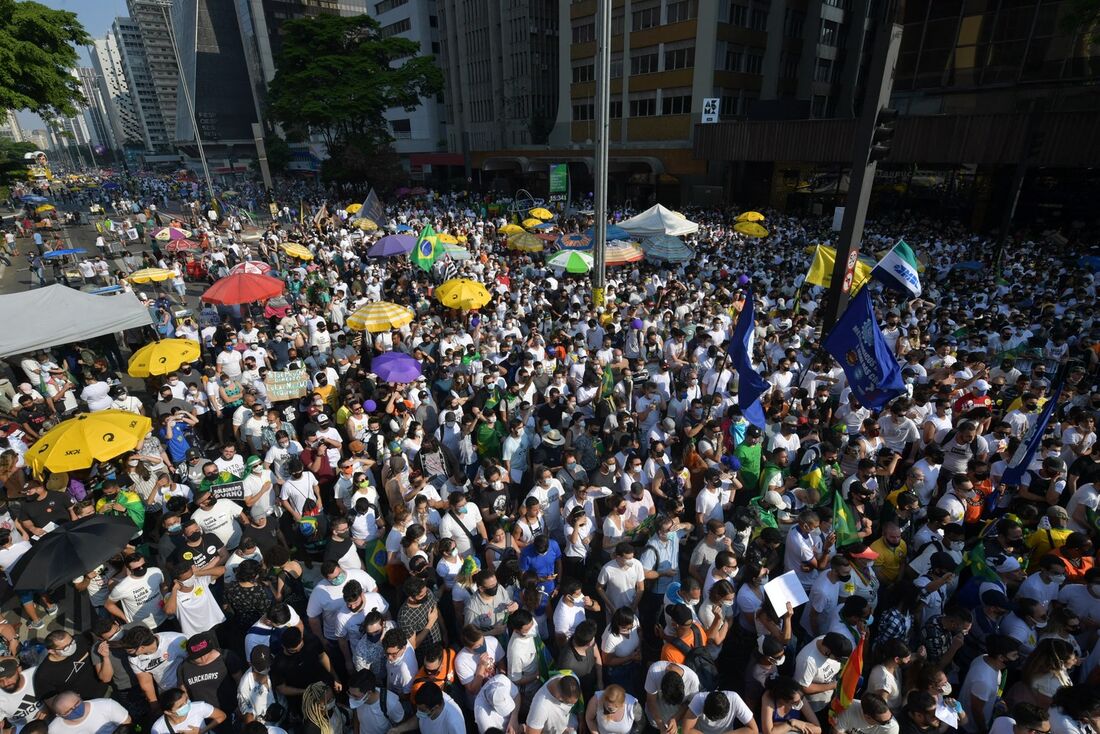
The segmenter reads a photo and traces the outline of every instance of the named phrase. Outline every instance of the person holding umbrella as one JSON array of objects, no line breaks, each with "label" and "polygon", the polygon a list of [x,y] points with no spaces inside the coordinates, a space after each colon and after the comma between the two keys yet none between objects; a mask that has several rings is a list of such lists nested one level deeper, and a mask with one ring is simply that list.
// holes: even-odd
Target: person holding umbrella
[{"label": "person holding umbrella", "polygon": [[[31,549],[31,543],[21,537],[14,538],[11,530],[4,528],[0,528],[0,569],[7,573],[9,583],[14,583],[11,576],[11,571],[19,560]],[[35,603],[36,594],[32,591],[18,591],[19,599],[29,621],[28,626],[30,630],[37,631],[45,628],[47,619],[39,616]],[[56,612],[57,608],[46,595],[42,594],[38,597],[48,615]]]}]

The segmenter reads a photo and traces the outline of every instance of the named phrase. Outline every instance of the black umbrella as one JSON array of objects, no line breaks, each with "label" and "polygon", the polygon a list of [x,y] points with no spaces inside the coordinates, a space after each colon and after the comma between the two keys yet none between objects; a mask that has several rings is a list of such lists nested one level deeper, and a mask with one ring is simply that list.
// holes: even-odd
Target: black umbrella
[{"label": "black umbrella", "polygon": [[135,534],[137,527],[126,517],[94,515],[60,526],[37,540],[8,573],[15,591],[47,591],[72,582],[76,578],[95,568],[119,552]]}]

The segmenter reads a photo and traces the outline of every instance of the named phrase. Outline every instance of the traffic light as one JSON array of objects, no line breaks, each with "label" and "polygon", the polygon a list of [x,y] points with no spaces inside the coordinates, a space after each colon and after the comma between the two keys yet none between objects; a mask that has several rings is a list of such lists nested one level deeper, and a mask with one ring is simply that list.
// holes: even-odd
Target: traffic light
[{"label": "traffic light", "polygon": [[897,110],[892,108],[881,108],[876,117],[869,158],[869,162],[877,162],[886,158],[889,154],[898,114]]}]

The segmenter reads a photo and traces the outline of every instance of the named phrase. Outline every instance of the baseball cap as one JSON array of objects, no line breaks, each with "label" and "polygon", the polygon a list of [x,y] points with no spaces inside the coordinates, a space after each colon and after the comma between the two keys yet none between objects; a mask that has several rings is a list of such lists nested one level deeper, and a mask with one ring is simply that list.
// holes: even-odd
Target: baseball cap
[{"label": "baseball cap", "polygon": [[1020,570],[1021,566],[1018,560],[1012,556],[1006,556],[992,566],[997,573],[1009,573]]},{"label": "baseball cap", "polygon": [[761,432],[760,428],[754,425],[750,425],[746,430],[746,437],[751,437],[755,438],[761,436]]},{"label": "baseball cap", "polygon": [[762,503],[777,509],[790,509],[790,501],[775,490],[768,490],[763,497]]},{"label": "baseball cap", "polygon": [[990,390],[990,383],[983,379],[979,379],[973,383],[973,388],[977,391],[984,392]]},{"label": "baseball cap", "polygon": [[0,658],[0,676],[5,678],[13,676],[17,674],[19,670],[19,664],[16,658],[12,657]]},{"label": "baseball cap", "polygon": [[213,634],[209,632],[202,632],[194,635],[189,638],[187,642],[187,651],[189,660],[193,660],[208,653],[219,649]]},{"label": "baseball cap", "polygon": [[793,415],[787,415],[783,420],[783,424],[787,425],[791,425],[798,426],[798,417]]},{"label": "baseball cap", "polygon": [[686,624],[692,621],[693,618],[690,610],[685,604],[675,604],[669,611],[669,616],[675,624],[680,625]]},{"label": "baseball cap", "polygon": [[321,413],[316,416],[315,422],[319,425],[326,425],[330,422],[327,414]]},{"label": "baseball cap", "polygon": [[853,558],[865,560],[874,560],[878,558],[879,554],[863,543],[848,545],[844,552],[849,558]]},{"label": "baseball cap", "polygon": [[250,657],[250,663],[254,670],[262,674],[269,671],[273,661],[273,657],[270,648],[266,645],[257,645],[252,651]]}]

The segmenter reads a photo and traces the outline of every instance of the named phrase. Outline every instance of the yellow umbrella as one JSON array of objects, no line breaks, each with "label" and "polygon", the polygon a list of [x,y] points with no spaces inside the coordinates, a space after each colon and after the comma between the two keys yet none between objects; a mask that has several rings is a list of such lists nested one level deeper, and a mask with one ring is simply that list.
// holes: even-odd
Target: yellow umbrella
[{"label": "yellow umbrella", "polygon": [[469,240],[468,239],[465,235],[460,235],[455,239],[457,239],[457,243],[465,243]]},{"label": "yellow umbrella", "polygon": [[529,229],[540,225],[543,223],[541,220],[534,218],[529,218],[522,221],[522,226]]},{"label": "yellow umbrella", "polygon": [[366,304],[355,311],[348,317],[347,323],[350,328],[360,331],[381,332],[399,328],[412,322],[415,314],[409,309],[388,301],[381,301]]},{"label": "yellow umbrella", "polygon": [[537,207],[532,209],[528,212],[531,217],[533,217],[544,220],[549,220],[555,215],[547,209],[542,207]]},{"label": "yellow umbrella", "polygon": [[373,220],[366,218],[358,218],[353,221],[353,224],[363,231],[370,232],[377,230],[379,227]]},{"label": "yellow umbrella", "polygon": [[750,211],[740,214],[736,219],[737,222],[757,222],[764,221],[765,217],[761,213],[754,211]]},{"label": "yellow umbrella", "polygon": [[508,238],[508,247],[511,249],[526,252],[539,252],[543,251],[545,245],[544,241],[532,234],[524,232],[519,234],[513,235]]},{"label": "yellow umbrella", "polygon": [[483,307],[491,300],[491,296],[485,286],[476,281],[463,278],[455,278],[447,281],[436,288],[434,294],[436,299],[446,307],[464,310],[469,310]]},{"label": "yellow umbrella", "polygon": [[139,349],[131,355],[127,371],[130,376],[143,378],[155,375],[162,375],[172,372],[181,366],[198,360],[201,354],[200,344],[192,340],[171,338],[153,342]]},{"label": "yellow umbrella", "polygon": [[39,438],[27,452],[25,457],[35,474],[40,476],[46,468],[55,473],[75,471],[91,467],[94,461],[107,461],[135,448],[137,444],[151,429],[151,422],[149,418],[126,411],[112,409],[79,415],[57,425]]},{"label": "yellow umbrella", "polygon": [[507,236],[510,235],[523,233],[525,229],[515,224],[509,223],[502,226],[499,230],[499,232]]},{"label": "yellow umbrella", "polygon": [[43,213],[49,211],[56,211],[56,206],[49,204],[43,204],[36,207],[36,213]]},{"label": "yellow umbrella", "polygon": [[362,203],[354,203],[347,206],[345,210],[348,214],[353,214],[358,212],[362,207]]},{"label": "yellow umbrella", "polygon": [[747,222],[743,221],[734,225],[734,230],[745,235],[756,238],[761,238],[765,237],[770,233],[762,226],[755,222]]},{"label": "yellow umbrella", "polygon": [[281,243],[282,250],[290,257],[307,261],[313,259],[313,254],[308,248],[298,244],[290,242]]},{"label": "yellow umbrella", "polygon": [[441,233],[437,235],[437,241],[442,244],[458,244],[458,239],[452,235],[448,233]]},{"label": "yellow umbrella", "polygon": [[173,279],[176,275],[173,270],[158,268],[145,268],[134,272],[128,276],[128,280],[133,283],[140,283],[161,282]]}]

